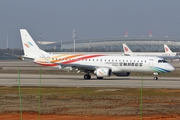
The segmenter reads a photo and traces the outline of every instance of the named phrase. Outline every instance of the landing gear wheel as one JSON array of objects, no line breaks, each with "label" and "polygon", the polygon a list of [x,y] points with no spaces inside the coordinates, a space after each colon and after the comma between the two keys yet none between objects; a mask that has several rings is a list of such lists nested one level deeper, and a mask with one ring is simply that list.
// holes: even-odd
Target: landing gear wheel
[{"label": "landing gear wheel", "polygon": [[154,80],[158,80],[158,77],[159,73],[155,72],[154,75]]},{"label": "landing gear wheel", "polygon": [[154,80],[158,80],[158,77],[156,76],[155,75]]},{"label": "landing gear wheel", "polygon": [[103,77],[97,77],[97,79],[103,79]]},{"label": "landing gear wheel", "polygon": [[91,79],[91,75],[87,74],[85,74],[84,77],[84,79]]}]

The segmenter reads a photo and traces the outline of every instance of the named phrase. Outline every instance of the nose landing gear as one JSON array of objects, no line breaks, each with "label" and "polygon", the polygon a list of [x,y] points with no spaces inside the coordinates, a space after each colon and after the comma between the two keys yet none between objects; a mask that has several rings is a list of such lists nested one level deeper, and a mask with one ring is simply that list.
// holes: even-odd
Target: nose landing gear
[{"label": "nose landing gear", "polygon": [[158,80],[158,73],[154,73],[154,80]]},{"label": "nose landing gear", "polygon": [[154,76],[154,80],[158,80],[158,77],[156,76]]}]

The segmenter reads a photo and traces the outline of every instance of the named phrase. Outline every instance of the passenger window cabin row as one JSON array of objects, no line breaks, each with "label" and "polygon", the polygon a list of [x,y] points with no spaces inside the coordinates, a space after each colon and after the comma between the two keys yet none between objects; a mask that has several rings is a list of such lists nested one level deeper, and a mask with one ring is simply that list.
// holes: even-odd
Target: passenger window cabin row
[{"label": "passenger window cabin row", "polygon": [[72,61],[70,60],[75,61],[73,60],[78,61],[98,61],[111,62],[146,62],[146,60],[120,60],[106,59],[73,59],[59,58],[52,58],[52,60],[65,60]]}]

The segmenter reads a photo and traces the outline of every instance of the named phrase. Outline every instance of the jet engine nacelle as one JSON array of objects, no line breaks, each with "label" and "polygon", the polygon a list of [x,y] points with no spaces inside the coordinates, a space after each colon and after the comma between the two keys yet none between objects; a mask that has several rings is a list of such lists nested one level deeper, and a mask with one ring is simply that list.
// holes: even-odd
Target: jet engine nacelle
[{"label": "jet engine nacelle", "polygon": [[113,73],[114,75],[119,76],[130,76],[130,72],[121,72],[117,73]]},{"label": "jet engine nacelle", "polygon": [[112,70],[108,68],[98,68],[98,70],[97,68],[95,72],[94,70],[94,74],[98,77],[108,77],[112,75]]}]

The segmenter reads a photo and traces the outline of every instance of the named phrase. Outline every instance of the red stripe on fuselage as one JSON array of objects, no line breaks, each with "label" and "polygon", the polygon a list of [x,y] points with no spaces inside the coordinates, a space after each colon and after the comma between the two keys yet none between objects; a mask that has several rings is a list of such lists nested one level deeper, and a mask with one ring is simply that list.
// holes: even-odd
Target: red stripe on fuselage
[{"label": "red stripe on fuselage", "polygon": [[66,61],[61,63],[62,64],[68,64],[78,61],[82,59],[87,59],[97,57],[104,56],[106,55],[99,54],[97,55],[93,55],[85,56],[71,60]]}]

